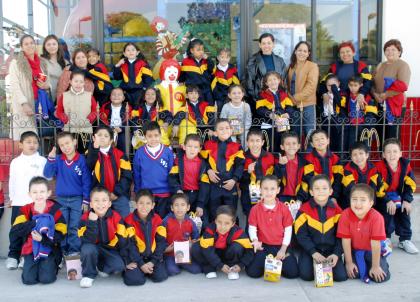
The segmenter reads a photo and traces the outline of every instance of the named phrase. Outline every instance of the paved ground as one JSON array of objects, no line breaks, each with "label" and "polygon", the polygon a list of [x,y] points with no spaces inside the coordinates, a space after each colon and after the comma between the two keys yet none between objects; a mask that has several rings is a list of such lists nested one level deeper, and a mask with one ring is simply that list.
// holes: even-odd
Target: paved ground
[{"label": "paved ground", "polygon": [[[236,281],[229,281],[220,272],[218,279],[208,280],[202,275],[194,276],[184,272],[180,275],[169,279],[163,283],[155,284],[149,281],[142,287],[126,287],[119,276],[113,276],[106,279],[98,278],[91,289],[80,289],[78,281],[69,281],[65,279],[65,274],[61,271],[55,284],[27,286],[23,285],[20,279],[21,271],[6,271],[4,261],[0,260],[0,301],[27,302],[44,301],[64,302],[69,301],[122,301],[127,302],[136,301],[280,301],[310,301],[325,302],[329,300],[354,302],[395,301],[420,301],[420,255],[409,255],[395,248],[393,255],[389,258],[392,276],[389,282],[382,284],[371,284],[367,285],[358,280],[351,280],[341,283],[335,283],[332,288],[315,288],[313,283],[300,280],[292,280],[282,279],[279,284],[266,282],[261,279],[251,279],[243,275]],[[416,243],[420,246],[420,242]]]}]

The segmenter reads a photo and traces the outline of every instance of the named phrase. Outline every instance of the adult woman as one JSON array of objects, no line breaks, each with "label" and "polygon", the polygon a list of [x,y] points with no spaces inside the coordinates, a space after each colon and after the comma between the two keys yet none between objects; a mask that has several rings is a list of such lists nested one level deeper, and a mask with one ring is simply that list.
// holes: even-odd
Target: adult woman
[{"label": "adult woman", "polygon": [[263,33],[259,38],[259,46],[260,50],[252,56],[249,60],[247,65],[246,76],[246,88],[248,95],[253,101],[250,105],[254,113],[255,111],[255,103],[258,98],[260,92],[262,88],[262,80],[265,74],[269,71],[275,71],[279,73],[284,78],[286,66],[284,60],[278,56],[273,53],[274,45],[274,36],[269,33]]},{"label": "adult woman", "polygon": [[48,35],[44,40],[43,44],[41,57],[45,60],[48,71],[50,77],[51,89],[51,96],[54,103],[56,102],[56,92],[58,81],[64,69],[68,62],[65,61],[63,51],[61,47],[59,47],[59,42],[58,38],[54,35]]},{"label": "adult woman", "polygon": [[[316,115],[315,111],[316,101],[316,95],[319,73],[319,66],[315,63],[311,62],[311,48],[309,43],[305,41],[300,41],[295,47],[290,62],[287,73],[287,88],[293,102],[299,108],[304,108],[301,112],[302,116],[300,116],[294,124],[298,124],[302,118],[303,129],[306,137],[316,126]],[[300,133],[302,129],[299,128]]]},{"label": "adult woman", "polygon": [[376,70],[374,78],[374,86],[372,90],[372,94],[378,103],[383,103],[386,109],[386,122],[394,124],[386,126],[385,138],[394,137],[398,137],[398,128],[395,124],[402,115],[405,99],[405,91],[407,91],[411,75],[410,67],[406,62],[401,59],[403,49],[399,40],[395,39],[391,39],[385,43],[383,48],[386,59],[386,61],[379,64]]},{"label": "adult woman", "polygon": [[[18,141],[22,133],[26,131],[32,131],[37,132],[35,120],[35,114],[37,110],[35,103],[41,93],[40,90],[48,90],[50,85],[47,66],[40,59],[36,51],[35,39],[29,35],[24,35],[20,40],[21,51],[14,60],[10,63],[9,71],[10,81],[10,89],[12,104],[11,108],[13,123],[12,139]],[[47,76],[44,78],[43,74]]]},{"label": "adult woman", "polygon": [[[87,63],[88,65],[87,55],[84,50],[80,49],[76,49],[73,53],[72,60],[73,64],[71,66],[67,67],[63,70],[62,74],[59,79],[56,92],[56,98],[58,99],[63,93],[63,92],[67,91],[70,85],[70,78],[72,71],[77,70],[82,70],[87,72]],[[94,85],[93,81],[89,78],[85,77],[84,81],[85,81],[84,87],[85,91],[92,92],[93,94],[94,89]]]}]

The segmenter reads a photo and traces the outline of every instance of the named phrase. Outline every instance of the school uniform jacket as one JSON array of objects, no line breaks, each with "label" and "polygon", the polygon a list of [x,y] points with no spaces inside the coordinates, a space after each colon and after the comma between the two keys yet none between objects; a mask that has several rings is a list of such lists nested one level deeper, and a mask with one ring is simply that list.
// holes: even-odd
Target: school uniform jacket
[{"label": "school uniform jacket", "polygon": [[225,72],[220,69],[216,66],[213,72],[213,79],[211,85],[211,89],[215,100],[224,102],[226,101],[229,87],[233,84],[239,85],[240,83],[238,77],[238,73],[237,69],[234,65],[230,64]]},{"label": "school uniform jacket", "polygon": [[119,67],[114,66],[113,71],[113,75],[115,80],[122,80],[120,87],[125,91],[144,89],[148,87],[152,84],[153,80],[152,71],[151,71],[147,62],[143,60],[138,58],[132,64],[126,58],[124,63]]},{"label": "school uniform jacket", "polygon": [[[400,158],[399,163],[399,169],[401,169],[400,177],[396,188],[391,187],[392,183],[392,175],[391,170],[385,160],[383,160],[377,163],[376,166],[383,180],[384,184],[384,188],[385,192],[397,191],[401,198],[402,201],[406,201],[411,203],[414,199],[413,194],[416,190],[416,182],[413,171],[410,164],[409,160],[405,158]],[[385,194],[384,199],[385,203],[389,201]]]},{"label": "school uniform jacket", "polygon": [[[215,245],[218,239],[218,234],[217,229],[215,223],[211,223],[205,230],[202,235],[199,242],[202,252],[204,256],[211,266],[217,268],[215,269],[220,270],[224,265],[219,256],[217,255]],[[226,243],[228,248],[231,244],[235,243],[241,245],[245,250],[245,252],[240,260],[241,269],[249,265],[253,259],[254,254],[252,245],[248,237],[244,231],[235,224],[230,230],[227,237]]]},{"label": "school uniform jacket", "polygon": [[163,255],[167,246],[166,239],[167,236],[166,229],[162,224],[162,220],[156,213],[150,212],[145,222],[140,219],[137,213],[137,209],[125,218],[129,243],[129,258],[130,262],[136,262],[140,266],[149,261],[156,264],[163,261]]},{"label": "school uniform jacket", "polygon": [[270,115],[273,111],[273,106],[275,115],[281,115],[287,113],[289,114],[289,118],[295,117],[295,107],[292,101],[288,96],[286,92],[280,89],[277,90],[276,94],[278,98],[277,102],[273,93],[268,89],[261,91],[258,99],[256,103],[256,112],[266,123],[271,124],[271,120]]},{"label": "school uniform jacket", "polygon": [[162,108],[160,108],[158,113],[157,107],[155,106],[150,107],[149,111],[148,111],[145,103],[142,103],[138,108],[137,110],[133,110],[132,115],[135,118],[139,120],[139,122],[145,125],[145,122],[156,121],[161,120],[169,124],[173,121],[173,117],[169,110],[162,110]]},{"label": "school uniform jacket", "polygon": [[132,171],[130,162],[121,150],[111,146],[107,154],[106,155],[101,152],[99,148],[94,148],[92,143],[89,147],[87,155],[87,164],[92,173],[92,187],[99,185],[106,187],[111,192],[118,196],[123,196],[130,197],[130,188],[132,181]]},{"label": "school uniform jacket", "polygon": [[[372,83],[372,79],[373,79],[372,75],[369,71],[368,67],[364,62],[355,60],[353,62],[354,73],[355,75],[359,75],[363,80],[363,85],[361,88],[360,92],[365,96],[369,94],[371,89]],[[330,65],[329,73],[332,73],[336,75],[338,74],[338,70],[343,66],[343,62],[342,61],[338,61]]]},{"label": "school uniform jacket", "polygon": [[[111,124],[112,110],[112,105],[111,101],[107,102],[101,106],[100,111],[100,121],[105,125],[110,126]],[[127,117],[129,121],[130,120],[132,119],[135,111],[133,111],[131,106],[126,102],[121,103],[120,116],[122,122],[122,126],[120,127],[123,127],[127,125]],[[128,105],[128,110],[127,108]]]},{"label": "school uniform jacket", "polygon": [[195,126],[200,125],[210,125],[214,123],[215,119],[215,107],[210,105],[207,101],[199,101],[197,105],[195,106],[187,100],[187,105],[181,107],[174,117],[174,125],[179,125],[182,121],[182,120],[186,119],[188,112],[188,121],[195,125]]},{"label": "school uniform jacket", "polygon": [[[33,243],[31,233],[33,229],[36,225],[36,221],[31,219],[33,216],[39,214],[35,212],[34,203],[30,203],[21,207],[18,215],[14,221],[11,230],[12,234],[23,239],[25,241],[23,245],[21,254],[24,256],[32,254],[33,250],[32,245]],[[61,241],[62,241],[67,233],[67,226],[63,216],[60,210],[61,205],[51,200],[47,200],[44,214],[49,214],[53,216],[55,223],[55,230],[53,239],[48,238],[45,234],[42,237],[41,244],[52,249],[59,249]]]},{"label": "school uniform jacket", "polygon": [[100,62],[96,63],[98,64],[92,65],[88,64],[87,69],[88,71],[86,76],[93,80],[94,86],[94,94],[96,101],[102,104],[106,101],[110,94],[113,88],[113,85],[110,78],[107,70],[104,64]]},{"label": "school uniform jacket", "polygon": [[[185,83],[186,86],[193,84],[197,85],[200,88],[202,95],[206,95],[208,91],[211,94],[211,85],[213,77],[212,75],[214,67],[212,60],[208,59],[202,59],[198,61],[191,57],[187,57],[182,60],[181,73],[179,81]],[[207,102],[213,103],[213,99],[206,99]]]},{"label": "school uniform jacket", "polygon": [[310,256],[317,251],[323,254],[329,254],[333,253],[340,258],[343,252],[341,242],[336,236],[339,219],[342,211],[338,204],[335,203],[330,199],[325,206],[321,208],[313,199],[311,199],[301,206],[294,222],[294,229],[298,243]]},{"label": "school uniform jacket", "polygon": [[355,100],[358,96],[350,94],[345,97],[345,113],[349,120],[351,124],[357,124],[362,125],[365,123],[369,125],[374,123],[374,119],[378,114],[378,108],[375,100],[368,95],[365,98],[366,105],[363,110],[360,110],[358,116],[356,116],[356,112],[351,113],[351,99]]},{"label": "school uniform jacket", "polygon": [[[255,184],[259,181],[265,176],[274,174],[275,166],[278,161],[273,154],[264,150],[261,150],[261,155],[256,159],[248,149],[245,153],[244,171],[240,183],[241,190],[249,191],[249,186],[251,183]],[[250,174],[248,171],[248,166],[255,162],[256,162],[254,171]]]},{"label": "school uniform jacket", "polygon": [[303,202],[309,199],[308,189],[309,185],[304,178],[304,169],[307,163],[303,156],[299,154],[296,154],[298,161],[298,169],[295,175],[288,175],[287,172],[286,166],[278,163],[275,166],[275,174],[280,181],[280,195],[282,195],[285,187],[286,187],[288,179],[291,177],[297,177],[297,185],[295,191],[295,198]]}]

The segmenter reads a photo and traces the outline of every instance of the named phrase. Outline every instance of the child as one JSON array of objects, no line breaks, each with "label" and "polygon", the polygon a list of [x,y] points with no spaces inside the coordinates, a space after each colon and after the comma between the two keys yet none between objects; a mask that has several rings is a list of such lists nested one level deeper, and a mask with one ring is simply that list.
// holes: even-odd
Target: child
[{"label": "child", "polygon": [[94,187],[90,194],[90,211],[83,214],[80,223],[78,234],[82,242],[81,247],[82,278],[80,282],[80,287],[84,288],[88,288],[92,286],[95,278],[98,274],[102,277],[107,277],[111,274],[123,272],[126,269],[122,255],[126,255],[127,232],[123,220],[119,214],[111,209],[111,193],[103,187]]},{"label": "child", "polygon": [[193,244],[191,252],[194,260],[199,263],[204,273],[208,279],[218,278],[216,272],[220,270],[227,275],[229,280],[235,280],[239,279],[239,272],[241,271],[251,263],[253,256],[252,246],[244,231],[235,224],[236,219],[235,210],[231,207],[227,205],[223,205],[217,209],[215,221],[207,227],[199,241]]},{"label": "child", "polygon": [[355,142],[350,149],[351,161],[344,166],[344,174],[342,180],[343,192],[341,202],[341,206],[344,210],[350,206],[350,192],[353,186],[358,183],[365,183],[372,187],[377,197],[381,198],[385,196],[384,190],[384,186],[381,175],[380,175],[376,166],[369,161],[369,150],[366,144],[362,142]]},{"label": "child", "polygon": [[155,205],[154,197],[149,190],[140,190],[136,195],[136,208],[125,220],[129,242],[129,260],[123,276],[125,285],[143,285],[146,281],[146,276],[150,277],[153,282],[162,282],[168,278],[163,257],[164,252],[167,246],[166,239],[166,228],[162,225],[162,219],[152,211]]},{"label": "child", "polygon": [[231,58],[231,52],[228,48],[223,48],[218,52],[217,59],[218,63],[214,69],[213,76],[213,80],[211,84],[211,87],[214,100],[217,107],[217,112],[220,113],[223,106],[224,105],[228,95],[228,90],[231,84],[239,85],[240,83],[238,77],[237,68],[233,65],[229,63]]},{"label": "child", "polygon": [[124,91],[119,87],[112,89],[110,97],[110,101],[106,102],[100,109],[100,119],[103,124],[110,126],[115,134],[116,140],[116,147],[124,152],[126,151],[126,133],[127,127],[131,126],[126,122],[131,120],[134,113],[130,105],[126,102],[123,101],[125,100]]},{"label": "child", "polygon": [[113,76],[115,80],[120,80],[121,82],[120,87],[126,92],[128,101],[132,108],[137,109],[139,101],[143,95],[144,89],[148,88],[153,82],[152,72],[150,69],[148,64],[136,44],[130,42],[124,45],[122,58],[118,62],[113,69]]},{"label": "child", "polygon": [[368,129],[372,128],[376,123],[376,117],[378,113],[378,109],[375,100],[368,95],[364,96],[364,103],[360,104],[357,100],[358,95],[360,95],[361,88],[363,87],[363,78],[358,76],[354,76],[349,79],[348,85],[350,92],[346,97],[346,105],[347,117],[349,121],[349,124],[346,128],[344,143],[344,149],[346,152],[353,143],[359,140],[360,135],[365,128]]},{"label": "child", "polygon": [[87,150],[88,144],[90,141],[93,130],[92,124],[95,120],[97,116],[97,104],[91,93],[84,90],[84,80],[85,74],[81,71],[73,71],[70,77],[70,90],[63,93],[58,99],[56,115],[64,124],[64,131],[76,134],[77,143],[77,150],[82,154]]},{"label": "child", "polygon": [[344,144],[345,140],[342,134],[344,132],[345,112],[345,103],[346,101],[345,96],[342,96],[340,90],[340,83],[337,76],[333,74],[329,74],[326,78],[326,83],[327,91],[322,97],[321,114],[322,118],[321,122],[323,130],[327,133],[329,137],[333,137],[336,138],[331,143],[330,149],[334,152],[342,152],[347,150],[344,149]]},{"label": "child", "polygon": [[169,176],[169,182],[172,193],[185,193],[188,197],[190,209],[199,217],[204,221],[207,221],[207,204],[209,196],[209,179],[207,173],[207,165],[205,160],[200,156],[201,146],[201,140],[199,135],[195,134],[188,134],[180,151],[177,155]]},{"label": "child", "polygon": [[251,209],[257,202],[260,198],[260,183],[263,177],[274,173],[274,168],[277,162],[276,158],[269,152],[263,150],[264,140],[264,136],[261,130],[253,129],[247,133],[247,143],[248,149],[245,153],[244,171],[240,183],[242,209],[246,217],[248,217]]},{"label": "child", "polygon": [[330,139],[325,131],[321,129],[316,129],[311,133],[310,142],[313,148],[312,152],[305,155],[306,164],[304,170],[304,174],[303,181],[310,184],[310,180],[314,175],[323,174],[327,175],[331,181],[333,190],[332,198],[336,201],[340,200],[342,178],[343,176],[343,167],[339,157],[328,149],[330,143]]},{"label": "child", "polygon": [[375,282],[383,282],[390,279],[389,266],[385,257],[381,255],[381,241],[386,239],[385,233],[384,220],[381,214],[372,208],[374,201],[374,191],[368,184],[357,184],[351,189],[350,204],[350,208],[343,211],[338,224],[337,237],[342,239],[342,246],[343,246],[346,271],[349,278],[359,278],[365,282],[369,282],[370,278]]},{"label": "child", "polygon": [[212,72],[213,74],[214,65],[211,59],[210,60],[204,52],[204,44],[202,40],[194,38],[189,43],[187,49],[187,57],[182,60],[180,82],[184,82],[186,86],[193,84],[198,86],[202,94],[203,99],[209,103],[210,105],[214,105],[213,97],[211,92]]},{"label": "child", "polygon": [[100,106],[104,105],[107,101],[112,89],[113,89],[113,85],[111,81],[106,67],[101,61],[99,50],[94,48],[90,48],[87,52],[87,57],[88,61],[87,68],[88,72],[87,76],[93,80],[94,86],[94,96],[96,101],[98,102]]},{"label": "child", "polygon": [[306,281],[310,281],[314,280],[314,271],[313,262],[320,263],[329,262],[333,269],[333,275],[334,281],[343,281],[347,280],[346,272],[342,258],[343,251],[341,241],[336,236],[337,225],[342,211],[340,207],[333,201],[330,198],[332,191],[330,180],[326,175],[321,174],[315,176],[311,179],[310,188],[311,199],[300,207],[294,226],[297,241],[303,249],[299,257],[298,265],[300,278]]},{"label": "child", "polygon": [[304,158],[298,152],[300,148],[300,140],[298,134],[292,131],[284,132],[281,138],[281,143],[280,148],[285,154],[285,156],[279,155],[279,161],[275,168],[275,174],[280,181],[280,192],[279,199],[283,202],[289,202],[294,199],[297,202],[305,202],[309,197],[307,193],[308,191],[308,184],[303,179],[304,173],[304,169],[306,162]]},{"label": "child", "polygon": [[20,238],[25,242],[22,249],[22,254],[24,261],[22,276],[22,283],[29,285],[40,283],[44,284],[53,283],[56,279],[59,264],[61,260],[60,241],[66,235],[67,229],[64,219],[60,210],[60,205],[49,199],[51,192],[48,188],[48,183],[47,179],[38,176],[31,179],[29,186],[29,196],[31,203],[25,205],[20,208],[19,213],[14,221],[11,231],[16,237]]},{"label": "child", "polygon": [[399,140],[394,138],[386,139],[383,145],[383,160],[377,163],[376,166],[386,187],[384,199],[378,200],[377,207],[385,219],[386,243],[389,247],[392,247],[391,239],[391,235],[394,231],[399,237],[399,242],[398,247],[411,254],[418,254],[418,249],[411,240],[412,232],[411,227],[410,216],[412,209],[413,194],[416,190],[416,183],[413,170],[408,159],[402,157],[401,144]]},{"label": "child", "polygon": [[170,189],[168,181],[168,177],[173,165],[174,156],[172,150],[160,143],[161,139],[161,132],[159,124],[156,122],[151,122],[146,125],[145,134],[147,143],[136,151],[133,162],[134,182],[134,191],[136,192],[141,189],[150,189],[156,199],[156,213],[164,218],[169,211],[169,203]]},{"label": "child", "polygon": [[244,98],[245,94],[245,90],[242,86],[238,84],[233,84],[228,89],[228,96],[229,102],[225,103],[221,111],[220,118],[227,118],[230,122],[232,126],[233,130],[233,135],[232,140],[236,142],[236,141],[241,142],[242,146],[247,146],[245,145],[247,134],[252,124],[252,115],[251,110],[249,104],[245,102]]},{"label": "child", "polygon": [[80,239],[78,238],[77,231],[82,212],[82,204],[83,206],[83,211],[86,212],[89,204],[89,196],[91,185],[91,173],[86,163],[85,157],[76,151],[76,146],[77,142],[71,133],[67,132],[62,132],[57,135],[57,143],[62,153],[61,155],[56,155],[56,147],[54,146],[48,156],[48,159],[44,169],[44,175],[49,178],[56,177],[56,185],[55,192],[57,196],[57,201],[61,207],[60,209],[63,214],[65,220],[68,227],[68,233],[65,239],[62,243],[62,248],[67,256],[77,255],[80,251]]},{"label": "child", "polygon": [[[38,154],[39,142],[39,137],[35,132],[27,131],[22,133],[19,143],[19,148],[23,151],[20,155],[11,161],[10,165],[9,180],[9,196],[12,209],[11,220],[11,224],[13,224],[19,212],[20,208],[29,202],[26,188],[28,188],[31,179],[36,176],[43,176],[43,172],[46,161],[46,159]],[[8,256],[6,263],[6,268],[10,270],[13,269],[17,269],[22,247],[24,242],[22,238],[16,237],[13,232],[9,232],[9,238],[10,242]],[[23,259],[20,265],[21,267],[23,264]]]},{"label": "child", "polygon": [[293,219],[287,206],[280,202],[276,197],[280,190],[277,179],[274,175],[264,176],[261,182],[261,200],[251,210],[248,221],[249,223],[249,236],[256,253],[253,260],[246,270],[248,276],[255,278],[259,278],[263,276],[264,272],[264,265],[266,257],[271,254],[277,259],[283,261],[282,266],[282,276],[289,278],[297,278],[299,274],[297,263],[295,256],[286,250],[291,242]]},{"label": "child", "polygon": [[207,161],[209,168],[207,171],[210,181],[210,188],[209,207],[210,217],[209,221],[213,221],[216,217],[216,211],[219,206],[225,204],[230,206],[236,210],[238,201],[238,193],[236,185],[242,176],[244,168],[244,154],[240,144],[231,141],[232,129],[228,119],[217,119],[215,127],[215,139],[205,142],[204,149],[201,153]]},{"label": "child", "polygon": [[110,192],[111,206],[124,219],[130,212],[129,198],[130,196],[130,188],[132,180],[132,176],[131,163],[122,151],[112,146],[113,138],[114,133],[110,127],[102,125],[97,127],[93,136],[93,144],[90,145],[86,158],[87,165],[92,172],[92,184],[94,188],[98,185],[105,187]]},{"label": "child", "polygon": [[296,109],[292,101],[288,96],[286,92],[282,89],[280,85],[282,81],[280,74],[274,71],[271,71],[266,73],[263,79],[263,89],[260,93],[260,96],[256,103],[256,111],[258,116],[263,119],[263,123],[261,125],[261,129],[266,129],[271,141],[274,136],[274,140],[270,149],[274,152],[279,152],[280,141],[281,137],[281,132],[286,131],[290,129],[290,121],[299,114]]},{"label": "child", "polygon": [[175,262],[174,247],[174,241],[187,241],[194,242],[199,239],[199,232],[196,225],[187,213],[190,209],[189,197],[183,193],[177,193],[172,196],[172,203],[171,207],[172,213],[168,214],[162,222],[162,226],[166,228],[167,235],[166,240],[168,246],[165,250],[165,257],[164,257],[166,269],[169,276],[173,276],[180,273],[182,268],[193,274],[201,273],[201,269],[199,265],[193,261],[188,264],[178,264]]},{"label": "child", "polygon": [[180,108],[180,109],[174,117],[174,121],[173,122],[174,126],[172,130],[172,136],[177,136],[179,139],[179,143],[183,144],[188,133],[197,133],[197,127],[200,127],[201,131],[204,132],[208,125],[213,125],[216,117],[215,114],[215,107],[210,105],[207,101],[200,100],[200,88],[196,85],[188,85],[186,89],[187,94],[187,98],[186,105]]}]

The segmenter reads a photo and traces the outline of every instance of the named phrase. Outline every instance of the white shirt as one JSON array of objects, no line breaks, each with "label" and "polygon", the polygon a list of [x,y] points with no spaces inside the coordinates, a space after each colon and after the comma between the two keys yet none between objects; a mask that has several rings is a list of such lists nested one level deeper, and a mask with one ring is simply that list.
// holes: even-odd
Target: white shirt
[{"label": "white shirt", "polygon": [[331,116],[335,115],[335,113],[333,105],[333,97],[334,97],[332,93],[328,93],[329,97],[329,103],[327,104],[324,103],[323,106],[323,115],[326,116],[330,115]]},{"label": "white shirt", "polygon": [[115,106],[111,104],[111,115],[110,126],[113,127],[120,127],[122,124],[121,113],[120,115],[122,106],[116,107]]},{"label": "white shirt", "polygon": [[226,72],[229,66],[228,64],[224,66],[223,66],[219,64],[218,63],[217,68],[224,72]]},{"label": "white shirt", "polygon": [[28,194],[29,190],[29,183],[32,178],[36,176],[43,176],[43,171],[47,160],[37,152],[32,155],[26,155],[22,154],[17,157],[11,161],[10,167],[9,184],[9,197],[12,202],[12,206],[23,206],[31,202],[32,202]]}]

